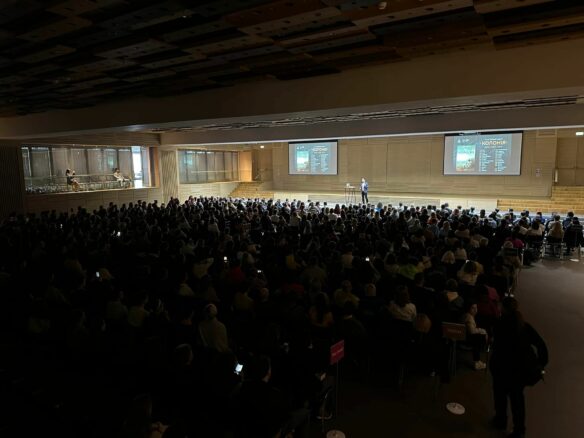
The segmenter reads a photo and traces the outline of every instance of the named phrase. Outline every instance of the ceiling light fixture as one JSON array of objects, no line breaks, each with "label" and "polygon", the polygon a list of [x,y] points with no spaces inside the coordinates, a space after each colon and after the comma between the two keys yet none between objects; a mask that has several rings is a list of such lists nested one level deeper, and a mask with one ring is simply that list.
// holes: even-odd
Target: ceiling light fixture
[{"label": "ceiling light fixture", "polygon": [[378,7],[379,10],[383,10],[386,9],[387,5],[387,2],[379,2]]},{"label": "ceiling light fixture", "polygon": [[264,145],[260,145],[260,149],[264,149],[266,147]]},{"label": "ceiling light fixture", "polygon": [[579,136],[584,136],[584,131],[579,131],[574,135]]}]

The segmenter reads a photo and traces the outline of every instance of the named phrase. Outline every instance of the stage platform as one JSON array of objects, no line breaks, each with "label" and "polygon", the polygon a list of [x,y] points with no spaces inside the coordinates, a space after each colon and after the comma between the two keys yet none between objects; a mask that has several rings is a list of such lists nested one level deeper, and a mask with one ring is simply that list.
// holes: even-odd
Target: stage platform
[{"label": "stage platform", "polygon": [[[448,203],[451,209],[461,205],[465,209],[473,207],[477,210],[484,209],[488,212],[493,211],[497,206],[497,199],[490,197],[467,197],[437,194],[400,194],[392,193],[370,192],[368,197],[369,203],[375,205],[380,202],[384,205],[390,204],[395,205],[399,204],[420,206],[435,205],[438,207],[442,204]],[[303,192],[281,191],[273,190],[273,198],[282,200],[289,199],[287,200],[315,201],[326,202],[330,205],[341,204],[347,204],[344,192]],[[360,191],[356,190],[355,197],[357,203],[361,203],[361,196]]]}]

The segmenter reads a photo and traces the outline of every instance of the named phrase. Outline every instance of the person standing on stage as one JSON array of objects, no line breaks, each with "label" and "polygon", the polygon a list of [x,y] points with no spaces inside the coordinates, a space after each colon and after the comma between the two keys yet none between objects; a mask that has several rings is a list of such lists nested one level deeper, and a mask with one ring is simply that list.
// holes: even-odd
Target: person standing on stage
[{"label": "person standing on stage", "polygon": [[363,177],[362,176],[361,183],[361,189],[362,203],[364,204],[368,203],[368,184],[365,178]]}]

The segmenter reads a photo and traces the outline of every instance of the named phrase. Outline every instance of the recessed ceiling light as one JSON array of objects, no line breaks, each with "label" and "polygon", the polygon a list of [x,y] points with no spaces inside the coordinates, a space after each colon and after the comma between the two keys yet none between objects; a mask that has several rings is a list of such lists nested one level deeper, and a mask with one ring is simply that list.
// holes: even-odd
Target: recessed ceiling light
[{"label": "recessed ceiling light", "polygon": [[584,131],[578,131],[577,133],[576,131],[576,136],[584,136]]},{"label": "recessed ceiling light", "polygon": [[264,145],[260,145],[260,149],[264,149],[266,147]]}]

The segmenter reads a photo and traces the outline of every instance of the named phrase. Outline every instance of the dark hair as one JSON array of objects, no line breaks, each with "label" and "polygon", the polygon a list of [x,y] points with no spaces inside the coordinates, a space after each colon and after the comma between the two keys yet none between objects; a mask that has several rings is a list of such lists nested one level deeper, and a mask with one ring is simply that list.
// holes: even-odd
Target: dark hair
[{"label": "dark hair", "polygon": [[271,368],[271,362],[268,356],[261,355],[260,356],[252,357],[245,365],[245,375],[246,379],[255,381],[259,381],[268,375]]}]

